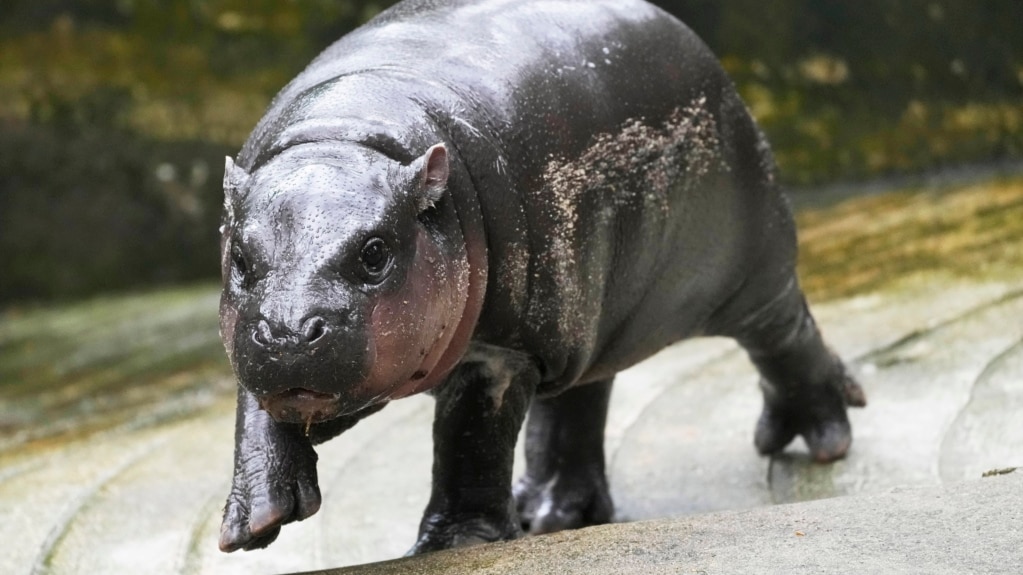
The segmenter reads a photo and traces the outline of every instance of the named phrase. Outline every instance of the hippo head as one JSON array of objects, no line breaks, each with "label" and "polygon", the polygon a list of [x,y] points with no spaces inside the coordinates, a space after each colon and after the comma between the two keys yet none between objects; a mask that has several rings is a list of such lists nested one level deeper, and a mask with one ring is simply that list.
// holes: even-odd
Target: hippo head
[{"label": "hippo head", "polygon": [[225,215],[221,241],[223,286],[221,305],[221,335],[239,381],[277,421],[310,424],[353,413],[383,401],[416,393],[436,385],[464,352],[466,323],[476,321],[465,313],[470,294],[470,269],[456,213],[446,190],[449,172],[447,151],[443,144],[435,145],[414,161],[405,165],[369,148],[354,144],[334,145],[327,154],[311,145],[288,150],[248,175],[228,158],[225,176]]}]

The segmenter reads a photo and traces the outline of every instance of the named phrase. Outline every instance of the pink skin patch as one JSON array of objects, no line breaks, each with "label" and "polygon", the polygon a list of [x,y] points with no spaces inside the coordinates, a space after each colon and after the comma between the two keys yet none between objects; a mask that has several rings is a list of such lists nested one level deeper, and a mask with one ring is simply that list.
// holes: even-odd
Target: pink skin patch
[{"label": "pink skin patch", "polygon": [[432,389],[441,383],[462,358],[467,351],[483,307],[486,285],[487,267],[485,242],[480,238],[466,238],[466,255],[462,269],[466,270],[467,281],[461,314],[446,346],[441,351],[431,370],[424,375],[423,379],[410,381],[407,385],[391,394],[390,399],[397,399]]},{"label": "pink skin patch", "polygon": [[233,358],[235,331],[239,313],[237,309],[225,301],[222,296],[220,307],[220,335],[226,351],[229,358]]},{"label": "pink skin patch", "polygon": [[[371,367],[366,387],[380,399],[395,399],[424,391],[438,384],[453,366],[441,364],[462,324],[470,287],[470,271],[465,252],[461,250],[454,258],[446,257],[439,247],[427,239],[424,231],[419,231],[416,240],[416,257],[400,290],[377,301],[372,312],[369,329],[371,335],[368,357]],[[459,358],[465,351],[467,341],[456,351]]]}]

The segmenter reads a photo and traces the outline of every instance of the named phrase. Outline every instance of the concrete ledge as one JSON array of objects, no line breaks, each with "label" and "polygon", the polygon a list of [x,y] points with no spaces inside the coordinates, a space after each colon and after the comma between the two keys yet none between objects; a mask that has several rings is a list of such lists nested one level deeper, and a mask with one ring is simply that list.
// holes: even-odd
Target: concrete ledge
[{"label": "concrete ledge", "polygon": [[880,495],[854,496],[733,512],[712,513],[675,519],[616,524],[365,565],[315,572],[319,575],[547,574],[562,573],[609,574],[714,573],[759,574],[824,573],[943,574],[1020,573],[1023,556],[1023,470],[948,486],[899,489]]}]

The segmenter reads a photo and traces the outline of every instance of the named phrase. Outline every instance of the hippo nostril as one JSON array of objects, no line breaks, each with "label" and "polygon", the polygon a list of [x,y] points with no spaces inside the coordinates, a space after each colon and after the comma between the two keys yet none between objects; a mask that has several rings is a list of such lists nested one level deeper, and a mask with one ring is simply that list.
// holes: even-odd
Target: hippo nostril
[{"label": "hippo nostril", "polygon": [[253,333],[253,341],[264,348],[276,340],[275,339],[268,323],[266,320],[260,320],[257,325]]},{"label": "hippo nostril", "polygon": [[301,347],[314,344],[323,339],[329,332],[326,322],[323,318],[315,316],[305,320],[297,331],[282,327],[276,334],[269,321],[262,319],[257,322],[252,333],[252,340],[258,346],[277,353],[294,353],[300,351]]},{"label": "hippo nostril", "polygon": [[315,342],[324,336],[326,332],[326,323],[324,319],[318,316],[313,316],[304,322],[302,331],[303,341],[310,344]]}]

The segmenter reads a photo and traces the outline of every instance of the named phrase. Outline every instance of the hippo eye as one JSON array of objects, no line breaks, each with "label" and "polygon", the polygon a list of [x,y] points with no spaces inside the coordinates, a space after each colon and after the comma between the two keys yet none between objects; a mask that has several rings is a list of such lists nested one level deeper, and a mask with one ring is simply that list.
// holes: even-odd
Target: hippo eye
[{"label": "hippo eye", "polygon": [[246,278],[249,274],[250,270],[247,260],[238,245],[234,245],[231,252],[231,260],[234,268],[242,278]]},{"label": "hippo eye", "polygon": [[388,267],[391,261],[390,249],[385,241],[378,237],[373,237],[366,241],[360,253],[360,261],[366,273],[371,280],[377,280],[381,279]]}]

